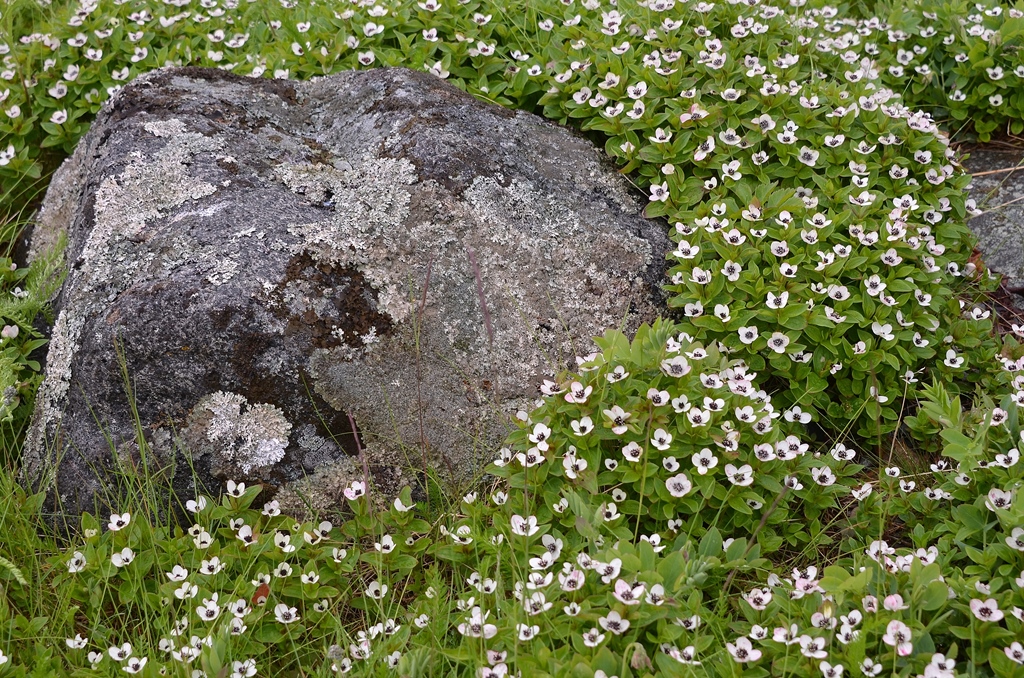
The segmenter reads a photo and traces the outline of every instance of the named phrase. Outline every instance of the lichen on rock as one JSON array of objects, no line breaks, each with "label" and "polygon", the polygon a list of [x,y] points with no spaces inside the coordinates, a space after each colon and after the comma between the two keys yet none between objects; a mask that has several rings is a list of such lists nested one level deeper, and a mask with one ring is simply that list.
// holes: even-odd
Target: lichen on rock
[{"label": "lichen on rock", "polygon": [[[669,241],[665,226],[642,217],[643,203],[600,151],[578,135],[531,115],[485,104],[430,75],[396,68],[347,73],[298,84],[243,78],[216,70],[174,69],[148,74],[123,88],[96,121],[63,172],[77,187],[50,188],[55,200],[76,200],[73,210],[44,205],[48,228],[68,230],[67,279],[55,304],[59,318],[25,456],[30,475],[72,508],[89,508],[122,449],[130,452],[140,429],[160,459],[173,467],[174,491],[185,497],[220,486],[225,479],[259,483],[295,507],[334,502],[347,482],[369,474],[376,488],[398,490],[434,471],[459,483],[478,474],[511,429],[516,411],[528,408],[542,379],[575,366],[574,358],[592,350],[592,338],[611,325],[629,331],[659,315]],[[122,361],[132,387],[126,394]]]},{"label": "lichen on rock", "polygon": [[204,434],[207,441],[212,444],[212,452],[218,455],[223,463],[233,463],[245,474],[277,464],[283,459],[288,443],[289,433],[292,427],[279,408],[267,403],[249,404],[246,398],[238,394],[218,391],[205,397],[195,406],[190,422],[190,428],[194,434]]}]

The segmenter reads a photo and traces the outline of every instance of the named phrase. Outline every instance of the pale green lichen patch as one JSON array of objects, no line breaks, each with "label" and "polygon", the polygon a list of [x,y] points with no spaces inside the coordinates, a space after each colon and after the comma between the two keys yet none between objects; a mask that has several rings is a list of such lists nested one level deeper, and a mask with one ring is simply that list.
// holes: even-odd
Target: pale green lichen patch
[{"label": "pale green lichen patch", "polygon": [[404,291],[406,280],[396,280],[388,253],[398,250],[404,222],[408,216],[411,193],[407,187],[416,181],[415,167],[407,161],[383,158],[368,160],[351,169],[341,170],[325,165],[286,165],[277,174],[289,188],[315,204],[331,203],[333,211],[329,218],[315,223],[288,225],[288,232],[301,240],[295,244],[275,243],[276,247],[297,254],[308,253],[320,262],[340,266],[356,266],[376,291],[378,309],[397,323],[408,317],[412,307]]},{"label": "pale green lichen patch", "polygon": [[246,398],[238,394],[218,391],[202,398],[193,409],[187,423],[188,432],[186,436],[195,458],[209,453],[216,455],[214,464],[219,467],[237,467],[244,475],[272,466],[283,460],[292,426],[280,409],[273,405],[264,403],[249,404]]},{"label": "pale green lichen patch", "polygon": [[[154,135],[167,139],[167,143],[150,157],[137,150],[128,154],[129,162],[118,175],[105,177],[96,191],[93,207],[95,217],[74,270],[65,285],[65,301],[51,338],[46,376],[39,390],[33,427],[26,445],[26,466],[34,467],[44,458],[47,432],[51,434],[60,426],[63,403],[69,388],[73,358],[81,346],[81,333],[88,317],[140,279],[140,274],[152,265],[156,257],[152,252],[140,256],[135,241],[146,238],[146,229],[153,221],[166,217],[171,210],[185,203],[206,197],[216,192],[217,186],[190,175],[189,166],[196,154],[222,150],[223,140],[185,131],[183,123],[173,120],[146,123],[145,128]],[[231,272],[229,267],[214,273],[223,277]],[[88,147],[82,146],[79,151],[84,154]],[[27,468],[30,476],[34,468]]]},{"label": "pale green lichen patch", "polygon": [[[588,340],[606,327],[655,316],[642,274],[652,263],[652,245],[639,234],[628,233],[619,223],[595,223],[526,180],[479,177],[458,197],[431,179],[419,180],[414,166],[405,159],[367,159],[343,171],[327,165],[286,166],[279,171],[280,180],[311,203],[331,209],[322,221],[287,226],[298,242],[276,246],[329,264],[356,267],[377,294],[377,310],[396,324],[393,331],[381,336],[370,328],[353,343],[315,349],[308,364],[318,394],[339,411],[352,412],[377,445],[401,459],[404,447],[427,448],[431,465],[470,476],[506,435],[512,414],[529,405],[538,375],[551,375],[592,349]],[[430,268],[429,286],[424,297],[428,264]]]}]

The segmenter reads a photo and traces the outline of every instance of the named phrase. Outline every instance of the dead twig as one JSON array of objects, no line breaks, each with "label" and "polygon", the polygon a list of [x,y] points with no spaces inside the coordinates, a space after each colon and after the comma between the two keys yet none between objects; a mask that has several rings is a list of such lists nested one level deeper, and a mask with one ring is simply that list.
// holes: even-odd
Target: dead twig
[{"label": "dead twig", "polygon": [[1011,200],[996,206],[985,210],[975,218],[985,215],[1010,205],[1024,200],[1024,196],[1020,196]]},{"label": "dead twig", "polygon": [[972,177],[978,177],[1007,172],[1013,172],[1019,170],[1024,169],[1024,165],[1018,165],[1018,166],[984,171],[980,172],[976,172],[971,174]]}]

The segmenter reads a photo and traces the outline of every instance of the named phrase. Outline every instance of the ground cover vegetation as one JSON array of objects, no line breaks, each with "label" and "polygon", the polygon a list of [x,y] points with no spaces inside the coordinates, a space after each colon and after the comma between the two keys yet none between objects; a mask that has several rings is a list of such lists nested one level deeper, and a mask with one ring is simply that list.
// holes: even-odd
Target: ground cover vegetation
[{"label": "ground cover vegetation", "polygon": [[[0,479],[0,671],[8,675],[259,675],[544,676],[1024,676],[1024,511],[1019,410],[1024,403],[1023,326],[997,332],[988,296],[996,280],[975,257],[965,218],[976,212],[947,133],[1020,132],[1024,122],[1024,7],[985,3],[851,3],[743,1],[359,2],[352,4],[191,0],[43,4],[21,0],[0,15],[0,179],[4,193],[2,344],[4,470]],[[611,328],[573,371],[553,374],[477,485],[454,491],[431,480],[429,501],[413,501],[411,489],[386,502],[365,478],[348,488],[345,512],[301,520],[281,514],[273,501],[254,506],[261,488],[228,482],[222,496],[189,499],[184,525],[159,520],[149,479],[137,477],[135,498],[113,515],[86,516],[70,545],[40,529],[41,499],[17,484],[18,452],[38,381],[43,335],[33,327],[60,275],[55,258],[18,269],[12,244],[57,162],[72,150],[103,103],[134,75],[168,64],[212,66],[255,77],[303,79],[349,69],[396,65],[424,68],[483,99],[576,126],[599,142],[649,198],[648,216],[665,218],[676,244],[666,285],[674,313],[628,337]]]}]

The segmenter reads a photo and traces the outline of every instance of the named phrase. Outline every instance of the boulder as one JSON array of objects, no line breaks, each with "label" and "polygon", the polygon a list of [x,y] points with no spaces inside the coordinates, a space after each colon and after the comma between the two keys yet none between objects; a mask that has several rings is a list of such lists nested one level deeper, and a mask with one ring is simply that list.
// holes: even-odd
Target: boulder
[{"label": "boulder", "polygon": [[995,143],[970,149],[970,156],[963,164],[974,175],[969,190],[982,214],[969,220],[969,225],[978,238],[977,247],[986,266],[1004,276],[1005,301],[997,298],[997,308],[1004,320],[1015,324],[1024,323],[1024,201],[1024,149]]},{"label": "boulder", "polygon": [[530,408],[540,383],[593,349],[592,338],[612,326],[630,331],[664,311],[662,286],[670,244],[665,225],[642,217],[644,201],[599,150],[579,134],[533,115],[482,102],[429,74],[402,69],[377,69],[300,82],[245,78],[214,69],[163,69],[141,76],[113,97],[51,184],[31,244],[36,253],[54,246],[65,232],[68,276],[54,302],[57,316],[24,457],[25,474],[66,514],[109,509],[143,475],[166,481],[180,501],[218,489],[226,479],[260,483],[289,510],[328,509],[339,501],[343,487],[367,473],[385,493],[416,482],[429,470],[456,483],[478,474],[511,429],[515,412]]}]

